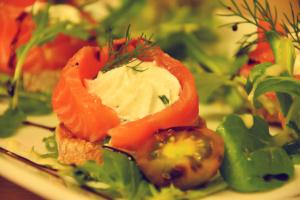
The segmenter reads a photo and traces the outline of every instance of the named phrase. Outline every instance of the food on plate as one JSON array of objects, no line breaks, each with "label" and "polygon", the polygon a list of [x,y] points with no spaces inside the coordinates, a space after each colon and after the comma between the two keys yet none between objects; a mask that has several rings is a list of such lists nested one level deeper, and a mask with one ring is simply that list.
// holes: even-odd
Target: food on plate
[{"label": "food on plate", "polygon": [[[69,5],[53,5],[48,8],[46,3],[37,2],[32,5],[33,2],[28,2],[25,6],[31,5],[31,7],[20,7],[19,3],[14,4],[13,2],[2,2],[0,5],[1,10],[5,10],[0,15],[0,21],[2,25],[0,36],[1,45],[0,56],[0,71],[12,75],[15,71],[17,64],[17,62],[21,60],[19,49],[31,42],[34,43],[33,38],[38,29],[39,23],[42,23],[41,18],[38,13],[49,11],[49,21],[45,21],[44,23],[50,23],[46,26],[57,26],[57,30],[61,32],[53,33],[49,32],[45,33],[48,37],[42,36],[43,41],[41,41],[30,48],[22,66],[24,86],[27,90],[34,91],[51,91],[57,80],[61,69],[72,55],[82,47],[93,43],[71,35],[65,29],[60,31],[58,23],[69,23],[70,27],[72,23],[77,26],[85,20],[82,20],[80,11]],[[65,13],[64,17],[62,17],[56,13],[63,9]],[[36,41],[42,38],[35,38]]]},{"label": "food on plate", "polygon": [[[61,123],[57,133],[59,158],[62,162],[80,164],[84,155],[77,158],[76,154],[87,154],[86,161],[92,158],[98,160],[101,156],[99,150],[104,138],[110,137],[108,145],[116,149],[128,152],[136,159],[137,164],[153,184],[161,186],[167,186],[174,180],[175,186],[185,189],[195,187],[206,182],[215,175],[221,163],[223,156],[223,143],[221,138],[215,133],[206,128],[198,113],[198,97],[192,75],[184,65],[163,52],[143,38],[129,40],[125,38],[116,41],[102,48],[92,47],[85,47],[75,54],[63,70],[59,81],[54,91],[52,99],[53,108]],[[163,152],[151,161],[151,149],[160,144],[159,149],[152,151]],[[176,177],[166,177],[174,175],[178,169],[182,168],[181,175]],[[65,146],[71,146],[77,141],[77,149],[69,149]],[[182,145],[193,145],[189,148],[182,148]],[[178,149],[178,154],[172,155],[174,149]],[[80,145],[89,145],[88,150]],[[99,149],[95,149],[95,145],[99,145]],[[161,158],[164,162],[159,162]]]},{"label": "food on plate", "polygon": [[[97,1],[67,1],[74,5],[80,4],[79,9],[68,5],[49,5],[38,2],[28,8],[34,1],[0,1],[0,5],[12,20],[6,21],[0,12],[0,18],[7,29],[0,31],[3,40],[0,57],[0,69],[14,75],[12,79],[8,76],[0,76],[0,83],[4,83],[4,88],[0,88],[0,98],[11,100],[8,109],[0,116],[1,138],[13,139],[17,128],[30,125],[49,130],[54,133],[42,139],[48,152],[44,155],[33,147],[31,151],[48,168],[69,183],[70,177],[74,179],[72,183],[78,184],[84,188],[113,199],[197,199],[227,188],[239,192],[261,192],[274,189],[298,178],[295,164],[299,164],[300,140],[300,125],[299,74],[297,70],[297,49],[300,43],[297,36],[299,20],[296,14],[291,12],[293,20],[283,23],[275,19],[267,2],[263,4],[253,0],[253,8],[244,0],[239,5],[233,1],[224,7],[225,16],[241,17],[241,21],[229,24],[234,32],[240,30],[240,25],[249,23],[256,26],[257,30],[244,36],[237,54],[230,60],[222,56],[209,56],[220,51],[213,52],[198,43],[203,39],[202,26],[193,24],[200,19],[189,18],[198,10],[191,1],[188,6],[178,10],[181,14],[173,22],[157,26],[156,44],[143,35],[131,40],[128,26],[125,38],[117,40],[125,18],[127,23],[130,15],[137,9],[144,14],[143,6],[144,1],[134,4],[132,0],[127,0],[116,9],[111,0],[110,14],[98,23],[87,13],[81,12]],[[60,76],[52,95],[24,91],[20,80],[29,90],[26,73],[30,73],[31,86],[50,88],[44,84],[39,84],[38,80],[44,81],[49,75],[45,68],[59,72]],[[35,124],[29,116],[49,113],[51,106],[47,103],[50,98],[59,122],[56,128]],[[106,45],[94,46],[92,40],[102,43],[104,30],[111,25],[118,27],[115,35],[111,29],[107,29],[108,40]],[[182,62],[173,58],[160,49],[158,44],[180,58]],[[83,42],[74,48],[70,43],[74,40]],[[198,105],[199,101],[208,104],[218,101],[219,105]],[[142,24],[142,28],[149,28],[142,18],[137,18]],[[200,110],[210,108],[214,109],[212,113]],[[169,11],[159,16],[173,16]],[[168,6],[177,6],[178,2]],[[56,15],[63,10],[63,15]],[[204,35],[210,35],[205,30]]]},{"label": "food on plate", "polygon": [[158,186],[168,186],[173,185],[181,189],[185,189],[194,188],[202,184],[209,182],[210,179],[215,176],[218,169],[223,159],[224,147],[222,139],[212,131],[207,128],[189,127],[175,127],[154,134],[154,136],[149,139],[136,151],[135,156],[137,164],[151,182]]}]

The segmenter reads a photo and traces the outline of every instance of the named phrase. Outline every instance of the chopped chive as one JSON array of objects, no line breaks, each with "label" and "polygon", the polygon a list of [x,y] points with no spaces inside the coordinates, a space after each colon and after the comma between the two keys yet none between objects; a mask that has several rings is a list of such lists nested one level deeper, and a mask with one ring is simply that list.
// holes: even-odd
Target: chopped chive
[{"label": "chopped chive", "polygon": [[164,105],[168,105],[169,103],[169,99],[164,95],[160,95],[162,96],[158,96],[161,101],[162,101]]}]

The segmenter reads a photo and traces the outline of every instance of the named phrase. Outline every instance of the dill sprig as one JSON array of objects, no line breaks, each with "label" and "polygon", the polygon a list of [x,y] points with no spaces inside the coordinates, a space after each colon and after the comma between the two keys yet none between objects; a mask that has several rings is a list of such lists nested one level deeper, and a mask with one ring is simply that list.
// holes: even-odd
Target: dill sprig
[{"label": "dill sprig", "polygon": [[142,33],[138,38],[144,41],[144,44],[138,44],[135,48],[135,49],[129,52],[126,52],[127,47],[129,46],[132,39],[131,37],[130,30],[130,26],[129,24],[125,34],[125,43],[120,48],[116,49],[114,47],[113,43],[113,39],[112,28],[107,31],[108,35],[108,39],[107,40],[109,53],[108,51],[109,58],[113,58],[114,59],[110,59],[110,61],[106,63],[102,70],[103,71],[105,72],[110,70],[114,68],[120,67],[122,65],[129,64],[139,59],[137,58],[143,56],[145,52],[151,49],[155,46],[155,43],[151,41],[152,37],[152,36],[148,37],[144,34]]},{"label": "dill sprig", "polygon": [[[231,5],[226,4],[220,0],[221,5],[229,11],[229,13],[219,14],[219,16],[236,17],[242,18],[238,21],[233,22],[222,25],[223,26],[237,26],[240,24],[251,24],[257,27],[263,31],[263,32],[267,32],[272,31],[280,36],[284,35],[276,29],[276,25],[280,25],[285,29],[286,34],[290,35],[294,43],[295,47],[299,49],[300,42],[299,29],[299,13],[298,15],[293,11],[291,1],[290,6],[292,18],[291,20],[285,13],[285,20],[281,20],[279,23],[278,17],[278,13],[276,7],[271,8],[270,3],[266,0],[262,3],[256,0],[252,0],[254,6],[250,6],[250,5],[248,0],[243,0],[239,6],[235,0],[230,0]],[[240,45],[240,51],[247,49],[258,42],[257,39],[253,39],[253,36],[258,32],[254,32],[244,35],[243,38],[239,41]],[[271,26],[267,29],[258,22],[265,21]]]},{"label": "dill sprig", "polygon": [[284,12],[285,21],[288,23],[282,23],[282,26],[286,32],[293,40],[293,42],[295,46],[299,51],[300,49],[300,15],[299,13],[297,14],[294,12],[292,3],[290,1],[291,18],[289,18]]}]

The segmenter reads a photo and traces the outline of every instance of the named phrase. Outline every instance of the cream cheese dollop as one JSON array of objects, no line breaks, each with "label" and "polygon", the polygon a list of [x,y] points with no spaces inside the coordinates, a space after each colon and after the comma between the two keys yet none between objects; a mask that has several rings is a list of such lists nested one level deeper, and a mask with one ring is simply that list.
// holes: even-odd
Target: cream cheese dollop
[{"label": "cream cheese dollop", "polygon": [[171,105],[179,99],[179,95],[181,88],[180,84],[176,77],[167,70],[159,66],[154,62],[143,62],[136,60],[122,66],[106,72],[99,72],[97,76],[94,80],[86,80],[85,83],[89,93],[97,96],[101,99],[103,104],[115,110],[123,123],[136,120],[160,111]]}]

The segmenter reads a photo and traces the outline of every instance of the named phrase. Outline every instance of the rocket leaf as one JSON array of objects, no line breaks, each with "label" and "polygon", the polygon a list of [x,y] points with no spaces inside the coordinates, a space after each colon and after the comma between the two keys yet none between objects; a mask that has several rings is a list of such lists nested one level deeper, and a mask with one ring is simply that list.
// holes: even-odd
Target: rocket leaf
[{"label": "rocket leaf", "polygon": [[225,154],[223,163],[221,167],[221,174],[230,187],[237,191],[244,192],[264,191],[278,187],[282,185],[292,178],[294,173],[293,163],[285,151],[281,148],[272,145],[271,138],[269,134],[267,123],[259,117],[255,116],[253,118],[253,125],[249,129],[238,115],[233,114],[228,116],[227,116],[218,128],[217,131],[223,138],[225,142]]}]

